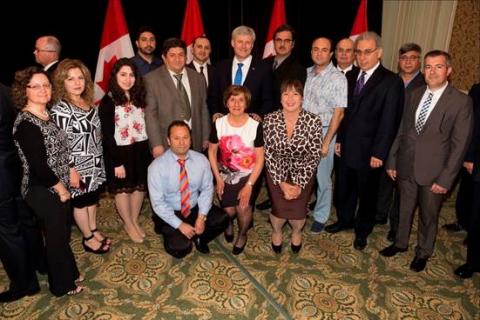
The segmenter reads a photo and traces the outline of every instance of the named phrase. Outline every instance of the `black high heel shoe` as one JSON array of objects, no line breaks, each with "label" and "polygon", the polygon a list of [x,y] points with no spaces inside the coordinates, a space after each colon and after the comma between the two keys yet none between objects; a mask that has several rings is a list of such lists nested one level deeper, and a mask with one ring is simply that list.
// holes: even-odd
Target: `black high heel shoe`
[{"label": "black high heel shoe", "polygon": [[275,245],[272,241],[271,245],[272,249],[276,254],[280,254],[282,250],[282,244],[278,245]]},{"label": "black high heel shoe", "polygon": [[[103,236],[104,237],[103,240],[99,241],[104,245],[110,245],[112,244],[112,240],[109,237]],[[97,233],[95,232],[100,233],[100,231],[96,228],[92,230],[91,229],[92,234]]]},{"label": "black high heel shoe", "polygon": [[243,252],[246,245],[246,243],[241,247],[233,246],[232,253],[234,255],[238,255]]},{"label": "black high heel shoe", "polygon": [[87,237],[83,237],[83,239],[82,243],[83,247],[86,252],[90,252],[96,254],[103,254],[109,251],[110,248],[109,247],[105,248],[106,245],[101,242],[100,241],[101,245],[98,249],[95,250],[86,245],[87,244],[85,243],[95,237],[94,236],[93,233],[91,236]]},{"label": "black high heel shoe", "polygon": [[302,243],[298,244],[300,245],[294,245],[292,242],[291,244],[291,249],[294,254],[298,254],[302,247]]},{"label": "black high heel shoe", "polygon": [[225,231],[224,233],[224,237],[226,242],[228,243],[232,243],[234,239],[234,235],[232,234],[227,234]]}]

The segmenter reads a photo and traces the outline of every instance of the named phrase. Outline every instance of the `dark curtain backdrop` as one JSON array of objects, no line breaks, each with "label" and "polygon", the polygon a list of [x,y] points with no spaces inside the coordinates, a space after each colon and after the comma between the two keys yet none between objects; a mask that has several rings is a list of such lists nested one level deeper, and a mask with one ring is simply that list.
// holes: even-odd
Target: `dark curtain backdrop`
[{"label": "dark curtain backdrop", "polygon": [[[53,2],[48,0],[28,2],[16,0],[3,5],[0,11],[0,32],[2,40],[2,59],[0,59],[0,82],[10,86],[15,71],[35,63],[33,55],[34,43],[37,37],[46,34],[55,34],[63,44],[62,57],[78,58],[86,63],[94,76],[103,26],[107,0],[94,0]],[[327,36],[336,41],[349,35],[360,0],[285,0],[288,21],[298,32],[296,48],[297,55],[306,66],[311,65],[310,54],[310,46],[313,39],[319,36]],[[228,57],[232,54],[230,43],[230,33],[237,25],[244,24],[250,26],[257,32],[257,39],[253,53],[262,54],[272,8],[273,0],[199,0],[206,34],[211,38],[213,48],[212,62]],[[180,36],[186,0],[158,1],[122,0],[123,6],[130,34],[133,39],[137,27],[150,24],[157,31],[157,54],[159,54],[163,40],[169,37]],[[369,29],[381,33],[382,0],[368,0],[368,15]]]}]

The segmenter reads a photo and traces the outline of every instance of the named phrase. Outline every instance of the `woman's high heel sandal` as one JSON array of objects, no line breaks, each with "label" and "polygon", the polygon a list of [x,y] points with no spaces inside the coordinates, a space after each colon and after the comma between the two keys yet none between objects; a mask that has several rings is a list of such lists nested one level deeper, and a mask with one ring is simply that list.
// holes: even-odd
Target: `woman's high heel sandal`
[{"label": "woman's high heel sandal", "polygon": [[272,249],[276,254],[280,254],[282,250],[282,244],[278,245],[275,245],[272,241],[271,245]]},{"label": "woman's high heel sandal", "polygon": [[291,244],[291,249],[294,254],[298,254],[302,247],[302,243],[298,244],[300,245],[294,245],[292,242]]},{"label": "woman's high heel sandal", "polygon": [[[110,245],[112,244],[112,240],[108,237],[103,236],[103,240],[100,240],[100,242],[104,245]],[[92,230],[91,229],[92,234],[99,233],[100,235],[100,231],[96,228]]]},{"label": "woman's high heel sandal", "polygon": [[94,236],[92,233],[91,236],[87,237],[84,237],[82,243],[83,247],[86,252],[90,252],[96,254],[103,254],[109,251],[110,248],[101,242],[100,241],[101,246],[97,249],[95,250],[88,246],[87,246],[86,242],[94,238]]}]

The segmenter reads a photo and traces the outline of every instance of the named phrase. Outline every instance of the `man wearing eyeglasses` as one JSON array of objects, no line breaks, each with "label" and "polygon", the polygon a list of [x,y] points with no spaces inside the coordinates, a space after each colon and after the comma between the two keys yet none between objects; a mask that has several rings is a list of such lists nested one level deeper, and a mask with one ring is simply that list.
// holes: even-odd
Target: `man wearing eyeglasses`
[{"label": "man wearing eyeglasses", "polygon": [[37,39],[35,45],[35,49],[33,53],[34,54],[36,63],[40,64],[43,68],[49,75],[51,77],[58,63],[61,50],[61,46],[60,42],[57,37],[50,35],[42,36]]},{"label": "man wearing eyeglasses", "polygon": [[[290,26],[285,24],[278,27],[273,34],[275,55],[264,59],[264,60],[273,71],[273,79],[274,108],[277,109],[280,107],[280,86],[283,81],[293,79],[299,80],[303,84],[305,84],[306,78],[306,68],[298,62],[293,51],[295,45],[296,31]],[[260,210],[266,210],[271,208],[271,202],[269,198],[259,204],[255,207]]]},{"label": "man wearing eyeglasses", "polygon": [[[399,195],[396,183],[389,178],[385,171],[381,172],[379,192],[377,206],[376,223],[385,224],[389,219],[390,229],[387,235],[387,239],[393,243],[398,227],[399,205]],[[420,70],[421,66],[421,55],[422,49],[417,43],[405,43],[400,47],[399,52],[398,65],[399,75],[403,81],[406,93],[410,92],[419,87],[425,85],[424,77]]]},{"label": "man wearing eyeglasses", "polygon": [[379,252],[383,256],[390,257],[407,250],[415,211],[419,206],[418,239],[414,258],[410,265],[410,269],[415,272],[423,271],[429,258],[433,253],[437,233],[439,214],[445,195],[451,187],[462,165],[469,143],[473,126],[473,110],[471,98],[449,84],[448,77],[452,71],[450,54],[439,50],[433,50],[426,54],[424,61],[424,72],[427,85],[419,88],[407,94],[403,117],[386,165],[388,175],[398,182],[400,193],[400,213],[398,231],[393,244]]},{"label": "man wearing eyeglasses", "polygon": [[404,91],[403,84],[399,76],[383,67],[381,63],[383,51],[380,37],[374,32],[364,32],[355,40],[355,53],[357,64],[360,70],[347,73],[348,89],[348,106],[337,137],[336,153],[340,156],[340,162],[338,180],[337,222],[326,227],[326,231],[333,233],[354,227],[355,233],[354,248],[361,251],[366,247],[368,235],[372,232],[375,221],[379,177],[385,160],[396,133],[400,119],[404,98]]}]

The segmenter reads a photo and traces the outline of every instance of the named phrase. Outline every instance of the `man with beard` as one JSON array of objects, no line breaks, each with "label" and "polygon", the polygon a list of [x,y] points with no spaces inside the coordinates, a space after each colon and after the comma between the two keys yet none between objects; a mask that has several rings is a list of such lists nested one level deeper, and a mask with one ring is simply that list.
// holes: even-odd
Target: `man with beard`
[{"label": "man with beard", "polygon": [[154,56],[154,52],[156,48],[156,38],[154,32],[152,28],[148,26],[141,26],[137,32],[136,39],[135,43],[137,47],[137,53],[132,59],[136,66],[142,76],[155,69],[162,65],[162,60],[159,58]]}]

